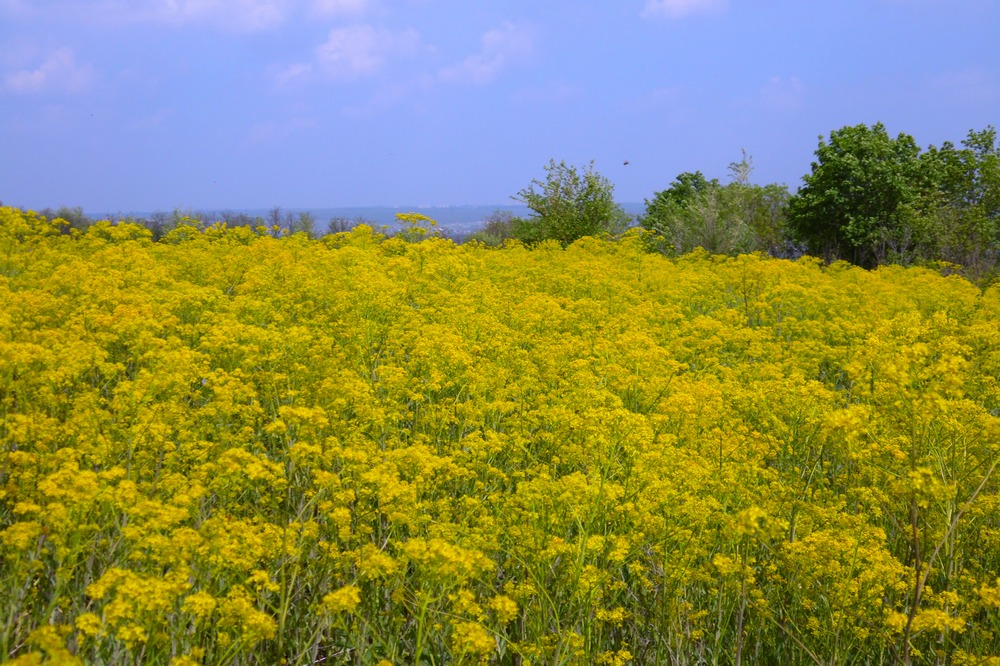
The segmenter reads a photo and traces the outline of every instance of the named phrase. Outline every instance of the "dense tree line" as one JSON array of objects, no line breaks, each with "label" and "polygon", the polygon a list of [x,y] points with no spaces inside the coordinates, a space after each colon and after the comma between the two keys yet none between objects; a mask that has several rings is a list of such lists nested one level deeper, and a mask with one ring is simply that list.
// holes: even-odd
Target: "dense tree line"
[{"label": "dense tree line", "polygon": [[663,251],[682,253],[699,246],[715,253],[761,251],[777,256],[816,255],[829,261],[844,260],[868,268],[887,263],[908,264],[946,262],[960,266],[970,277],[991,277],[1000,265],[1000,152],[994,127],[970,132],[959,148],[949,142],[921,150],[912,137],[902,133],[893,139],[881,123],[845,127],[820,140],[811,169],[794,195],[781,185],[756,186],[749,183],[750,158],[730,166],[732,181],[724,185],[697,172],[681,174],[666,190],[656,193],[638,222],[653,235],[654,246]]},{"label": "dense tree line", "polygon": [[652,233],[650,240],[653,247],[667,253],[685,253],[700,247],[717,254],[736,254],[760,251],[781,257],[793,256],[801,253],[801,246],[793,241],[787,232],[785,215],[789,198],[788,189],[782,185],[757,186],[749,182],[752,166],[751,158],[744,153],[743,159],[729,166],[731,182],[723,185],[717,179],[707,180],[700,171],[682,173],[667,189],[655,194],[652,200],[647,200],[645,215],[640,218],[640,224]]},{"label": "dense tree line", "polygon": [[844,259],[867,268],[886,263],[911,263],[934,260],[956,263],[978,273],[994,270],[1000,257],[1000,159],[995,128],[970,132],[959,148],[949,142],[922,151],[908,134],[890,137],[883,125],[846,127],[832,133],[827,141],[821,140],[812,169],[798,193],[790,198],[787,213],[790,233],[806,242],[810,253],[830,259]]},{"label": "dense tree line", "polygon": [[[756,185],[751,183],[752,161],[747,154],[729,166],[729,182],[706,178],[700,171],[680,173],[666,189],[655,193],[636,222],[646,231],[650,249],[668,254],[682,254],[699,247],[720,255],[758,252],[789,258],[811,253],[828,261],[843,260],[868,268],[888,263],[911,264],[947,261],[974,278],[992,278],[1000,265],[1000,149],[995,128],[969,132],[959,147],[949,142],[922,150],[910,135],[891,137],[881,123],[845,127],[820,140],[811,169],[794,195],[784,184]],[[588,166],[584,171],[553,161],[546,168],[546,181],[536,180],[513,198],[526,204],[535,214],[527,220],[497,213],[473,239],[496,246],[509,237],[528,242],[550,239],[568,243],[582,236],[619,233],[630,222],[613,199],[613,185]]]}]

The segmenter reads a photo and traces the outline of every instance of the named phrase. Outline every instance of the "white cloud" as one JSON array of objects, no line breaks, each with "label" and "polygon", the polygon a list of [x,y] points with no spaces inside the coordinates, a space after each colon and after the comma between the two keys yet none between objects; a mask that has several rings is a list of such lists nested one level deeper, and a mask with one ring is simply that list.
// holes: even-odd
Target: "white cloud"
[{"label": "white cloud", "polygon": [[81,92],[89,87],[96,77],[91,66],[78,64],[71,49],[63,48],[52,52],[37,68],[16,70],[7,74],[5,80],[7,89],[16,93],[41,93],[48,92],[71,93]]},{"label": "white cloud", "polygon": [[728,6],[728,0],[647,0],[642,15],[647,18],[662,18],[676,19],[698,14],[713,14],[725,11]]},{"label": "white cloud", "polygon": [[764,108],[774,111],[792,111],[798,109],[802,103],[806,88],[798,77],[792,76],[786,79],[775,75],[768,82],[758,93],[759,101]]},{"label": "white cloud", "polygon": [[332,29],[326,42],[319,46],[316,51],[316,65],[324,74],[335,79],[342,80],[370,76],[378,72],[390,58],[411,55],[418,50],[420,42],[418,33],[414,30],[394,31],[369,25],[357,25]]},{"label": "white cloud", "polygon": [[396,31],[365,24],[358,24],[349,26],[332,28],[326,41],[316,48],[312,60],[296,63],[272,70],[270,77],[280,87],[299,82],[305,82],[320,77],[337,81],[348,81],[370,77],[380,72],[390,60],[412,56],[422,48],[419,33],[411,29]]},{"label": "white cloud", "polygon": [[442,69],[439,74],[443,80],[478,84],[490,83],[507,65],[523,61],[533,52],[535,40],[534,30],[529,27],[505,22],[501,27],[487,32],[481,38],[482,48],[479,52],[468,57],[460,63]]}]

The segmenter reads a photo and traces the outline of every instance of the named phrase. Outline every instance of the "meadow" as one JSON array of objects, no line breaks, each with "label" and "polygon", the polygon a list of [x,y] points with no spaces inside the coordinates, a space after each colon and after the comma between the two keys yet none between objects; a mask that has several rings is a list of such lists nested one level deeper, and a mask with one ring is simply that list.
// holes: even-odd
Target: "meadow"
[{"label": "meadow", "polygon": [[646,251],[639,231],[620,238],[493,248],[441,239],[387,238],[364,226],[317,240],[267,229],[179,226],[155,244],[142,226],[104,223],[71,234],[33,214],[0,207],[0,658],[19,664],[609,664],[1000,664],[1000,287],[981,288],[942,267],[863,270],[844,263],[691,253],[672,259]]}]

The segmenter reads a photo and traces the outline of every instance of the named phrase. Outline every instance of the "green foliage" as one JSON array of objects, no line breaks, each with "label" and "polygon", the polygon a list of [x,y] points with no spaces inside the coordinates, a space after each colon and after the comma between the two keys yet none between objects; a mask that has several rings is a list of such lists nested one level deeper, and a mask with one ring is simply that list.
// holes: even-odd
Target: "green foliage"
[{"label": "green foliage", "polygon": [[665,218],[676,213],[680,209],[693,203],[700,196],[718,187],[719,183],[715,178],[709,182],[699,170],[693,173],[688,172],[680,173],[669,188],[655,194],[652,201],[646,200],[647,209],[645,219]]},{"label": "green foliage", "polygon": [[785,248],[784,210],[788,197],[787,187],[781,185],[755,186],[748,182],[752,167],[752,160],[744,153],[743,159],[730,165],[732,182],[722,186],[717,179],[707,180],[700,171],[681,173],[668,189],[655,194],[653,200],[646,200],[646,212],[639,223],[652,232],[651,242],[654,247],[668,253],[687,253],[698,247],[717,254],[734,254],[762,251],[781,256]]},{"label": "green foliage", "polygon": [[317,238],[315,218],[308,212],[300,212],[290,227],[290,233],[305,233],[309,238],[313,239]]},{"label": "green foliage", "polygon": [[68,233],[73,229],[84,231],[90,227],[94,221],[84,213],[83,208],[78,206],[74,207],[60,206],[56,211],[49,208],[42,209],[38,214],[49,220],[55,220],[60,219],[65,221],[67,225],[61,225],[64,233]]},{"label": "green foliage", "polygon": [[868,268],[887,263],[906,264],[940,262],[958,265],[966,276],[987,281],[996,271],[1000,255],[1000,159],[995,128],[969,132],[960,148],[949,142],[923,150],[905,133],[891,139],[883,125],[845,127],[832,133],[828,142],[821,140],[811,174],[804,178],[805,184],[788,204],[789,229],[814,253],[829,259],[845,259]]},{"label": "green foliage", "polygon": [[1000,256],[1000,157],[995,128],[989,127],[981,132],[970,131],[959,149],[948,141],[939,148],[932,146],[919,156],[921,166],[919,220],[922,230],[920,256],[962,265],[967,275],[981,278],[995,270]]},{"label": "green foliage", "polygon": [[913,235],[911,220],[918,193],[917,182],[920,171],[919,148],[911,136],[901,133],[895,139],[890,137],[882,123],[870,127],[863,124],[845,127],[831,133],[827,143],[821,136],[811,174],[804,176],[804,186],[788,201],[788,222],[797,237],[807,245],[810,251],[830,259],[843,258],[866,267],[872,267],[904,252]]},{"label": "green foliage", "polygon": [[472,234],[465,240],[469,242],[478,242],[491,247],[499,247],[505,240],[516,238],[516,229],[527,221],[513,215],[510,211],[496,210],[485,219],[483,228]]},{"label": "green foliage", "polygon": [[603,233],[618,234],[626,229],[631,219],[614,200],[613,193],[614,187],[609,180],[595,171],[592,162],[582,172],[562,161],[551,160],[545,168],[547,173],[545,182],[535,179],[530,186],[522,190],[513,198],[524,203],[536,214],[531,219],[516,222],[513,226],[513,236],[525,242],[533,243],[545,240],[556,240],[565,245],[585,236],[595,236]]}]

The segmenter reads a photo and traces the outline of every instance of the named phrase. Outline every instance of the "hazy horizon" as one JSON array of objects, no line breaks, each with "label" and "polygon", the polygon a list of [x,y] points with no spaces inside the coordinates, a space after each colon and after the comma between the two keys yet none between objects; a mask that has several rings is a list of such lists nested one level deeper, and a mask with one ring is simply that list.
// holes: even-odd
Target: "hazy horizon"
[{"label": "hazy horizon", "polygon": [[[282,214],[296,215],[306,212],[312,215],[319,231],[324,231],[331,219],[361,220],[387,226],[394,225],[396,213],[417,212],[434,219],[442,229],[467,232],[482,224],[493,212],[506,211],[518,216],[531,216],[531,210],[522,204],[493,204],[477,205],[469,204],[452,206],[430,206],[426,205],[321,207],[315,208],[278,206]],[[95,220],[108,218],[119,219],[131,218],[146,219],[158,214],[202,215],[243,214],[253,217],[266,217],[275,207],[263,208],[178,209],[170,210],[124,211],[83,211],[85,215]],[[619,202],[623,209],[633,217],[643,212],[645,208],[645,202]]]}]

